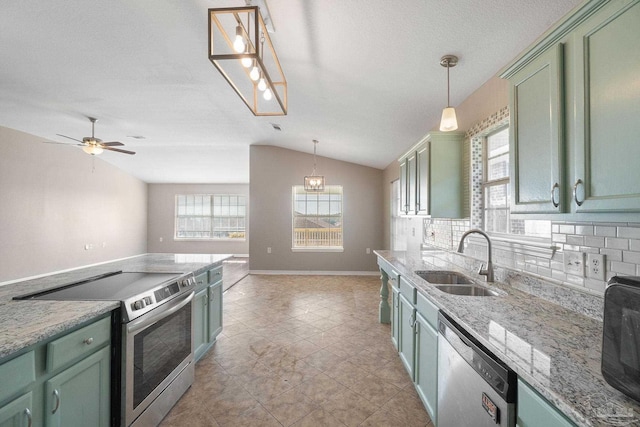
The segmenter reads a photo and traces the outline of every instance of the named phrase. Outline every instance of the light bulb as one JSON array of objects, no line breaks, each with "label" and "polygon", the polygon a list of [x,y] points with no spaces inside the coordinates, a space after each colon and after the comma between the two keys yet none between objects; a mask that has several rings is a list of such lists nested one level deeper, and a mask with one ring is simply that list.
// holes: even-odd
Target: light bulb
[{"label": "light bulb", "polygon": [[261,91],[265,91],[265,90],[267,87],[266,81],[265,81],[264,77],[261,77],[258,84],[258,89]]},{"label": "light bulb", "polygon": [[260,77],[260,73],[258,68],[254,63],[254,65],[250,73],[250,77],[253,81],[257,81]]},{"label": "light bulb", "polygon": [[233,45],[234,49],[237,53],[243,53],[245,49],[245,45],[244,38],[242,34],[242,28],[239,24],[236,28],[236,35],[235,40]]},{"label": "light bulb", "polygon": [[83,147],[83,151],[87,153],[92,155],[96,155],[100,154],[104,151],[103,148],[96,145],[87,145]]},{"label": "light bulb", "polygon": [[440,131],[452,131],[458,129],[457,119],[454,107],[447,107],[443,109],[440,127]]},{"label": "light bulb", "polygon": [[268,101],[272,99],[272,91],[268,88],[266,88],[263,94],[264,99]]},{"label": "light bulb", "polygon": [[[252,65],[253,61],[251,58],[246,57],[241,59],[241,62],[244,68],[248,68]],[[249,46],[247,43],[245,50],[244,49],[244,54],[250,54],[249,50]]]}]

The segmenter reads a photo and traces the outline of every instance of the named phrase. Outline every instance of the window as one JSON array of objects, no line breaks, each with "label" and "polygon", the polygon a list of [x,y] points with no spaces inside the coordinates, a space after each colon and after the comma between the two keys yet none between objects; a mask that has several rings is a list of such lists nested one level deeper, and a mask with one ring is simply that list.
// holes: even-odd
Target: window
[{"label": "window", "polygon": [[200,239],[204,240],[223,239],[245,239],[246,203],[245,195],[223,194],[206,194],[202,195],[176,195],[175,239]]},{"label": "window", "polygon": [[293,186],[292,193],[292,251],[343,251],[343,228],[342,224],[343,202],[342,186],[331,185],[325,187],[325,191],[317,192],[306,192],[303,186]]},{"label": "window", "polygon": [[483,184],[484,200],[483,218],[485,232],[519,235],[530,237],[538,237],[551,238],[551,222],[546,220],[534,220],[512,219],[510,215],[509,160],[509,128],[505,127],[490,134],[485,138],[484,151],[484,171],[485,176]]}]

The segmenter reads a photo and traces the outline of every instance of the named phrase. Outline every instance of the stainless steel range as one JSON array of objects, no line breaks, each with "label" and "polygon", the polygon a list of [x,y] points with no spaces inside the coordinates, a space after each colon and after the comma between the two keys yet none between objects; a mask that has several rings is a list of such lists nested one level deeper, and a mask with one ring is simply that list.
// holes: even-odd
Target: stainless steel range
[{"label": "stainless steel range", "polygon": [[120,418],[112,416],[113,424],[127,426],[156,426],[194,381],[192,303],[196,281],[193,274],[170,273],[123,272],[119,271],[96,276],[47,291],[21,296],[15,299],[65,300],[113,300],[121,302],[121,308],[112,344],[120,351],[112,363],[112,381],[120,378],[119,384],[112,388],[113,411],[120,414]]}]

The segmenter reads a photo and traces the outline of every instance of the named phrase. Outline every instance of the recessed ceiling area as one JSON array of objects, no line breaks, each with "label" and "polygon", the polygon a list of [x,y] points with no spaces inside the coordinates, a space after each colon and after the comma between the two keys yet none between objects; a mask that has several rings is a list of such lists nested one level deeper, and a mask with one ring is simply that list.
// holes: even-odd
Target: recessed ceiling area
[{"label": "recessed ceiling area", "polygon": [[[33,134],[50,141],[67,142],[56,133],[81,139],[91,133],[87,116],[97,117],[96,136],[104,141],[120,141],[137,155],[129,156],[111,152],[100,154],[102,159],[149,183],[245,183],[249,181],[249,146],[255,144],[272,145],[305,152],[313,152],[312,139],[319,139],[318,155],[383,169],[437,124],[446,101],[446,70],[438,64],[443,54],[455,54],[461,60],[451,71],[451,105],[459,104],[563,16],[581,2],[577,0],[548,0],[526,1],[498,0],[471,1],[407,0],[393,2],[386,0],[267,0],[276,32],[270,35],[288,81],[289,115],[282,117],[255,117],[207,58],[207,8],[245,5],[244,0],[138,1],[114,0],[110,2],[5,0],[0,18],[0,125]],[[60,146],[60,150],[82,149]]]}]

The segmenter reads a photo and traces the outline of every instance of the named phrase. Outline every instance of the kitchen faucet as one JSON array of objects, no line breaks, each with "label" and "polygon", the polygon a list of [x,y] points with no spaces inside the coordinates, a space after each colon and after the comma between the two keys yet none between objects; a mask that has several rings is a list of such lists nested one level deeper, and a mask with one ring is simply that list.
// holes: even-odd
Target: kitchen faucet
[{"label": "kitchen faucet", "polygon": [[492,260],[492,256],[491,241],[488,235],[484,232],[478,229],[471,229],[464,233],[461,238],[460,242],[458,246],[457,252],[463,253],[464,249],[464,239],[469,235],[473,233],[479,234],[485,237],[487,241],[488,248],[487,249],[487,267],[488,268],[484,269],[484,264],[481,264],[478,274],[486,276],[486,282],[494,282],[494,274]]}]

